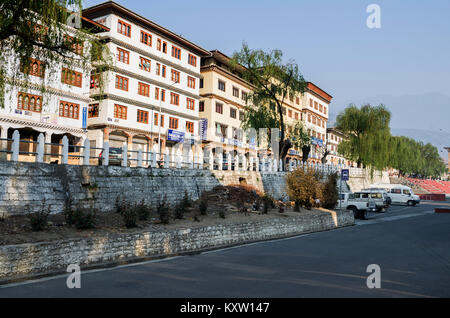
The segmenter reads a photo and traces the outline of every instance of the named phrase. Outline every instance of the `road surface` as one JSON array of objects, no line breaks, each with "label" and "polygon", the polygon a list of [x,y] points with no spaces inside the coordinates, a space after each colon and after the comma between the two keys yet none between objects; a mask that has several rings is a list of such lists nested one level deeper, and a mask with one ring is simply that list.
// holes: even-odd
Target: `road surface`
[{"label": "road surface", "polygon": [[[371,213],[367,221],[358,220],[355,226],[324,232],[310,234],[287,239],[258,243],[208,252],[192,256],[187,256],[104,269],[81,272],[81,289],[67,289],[65,275],[0,287],[0,297],[180,297],[184,298],[211,297],[384,297],[450,297],[450,214],[432,214],[435,207],[443,206],[450,207],[450,202],[439,203],[425,203],[416,207],[394,206],[386,213]],[[369,264],[379,264],[381,272],[381,289],[368,289],[366,282],[369,275],[366,271]]]}]

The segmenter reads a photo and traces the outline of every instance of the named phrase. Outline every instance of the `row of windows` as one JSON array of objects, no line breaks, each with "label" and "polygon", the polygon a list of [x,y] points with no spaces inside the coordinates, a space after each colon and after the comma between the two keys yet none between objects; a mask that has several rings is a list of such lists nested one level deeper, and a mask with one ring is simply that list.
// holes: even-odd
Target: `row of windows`
[{"label": "row of windows", "polygon": [[[116,88],[121,90],[128,91],[129,89],[129,79],[120,75],[116,75],[116,79],[115,86]],[[150,85],[140,82],[138,84],[138,94],[143,96],[150,97]],[[164,89],[160,89],[159,87],[155,87],[155,99],[165,102],[166,90]],[[179,106],[180,100],[180,95],[171,91],[170,96],[170,102],[172,105]],[[187,97],[187,109],[195,110],[195,100]],[[92,79],[91,82],[95,81],[95,79]]]},{"label": "row of windows", "polygon": [[[131,25],[119,19],[117,27],[117,32],[121,34],[131,38]],[[149,33],[142,30],[140,32],[140,42],[151,47],[152,45],[152,35]],[[167,42],[162,40],[158,37],[156,44],[156,50],[164,52],[162,53],[167,53]],[[181,49],[173,45],[172,44],[172,49],[171,53],[172,57],[181,60]],[[197,57],[189,53],[188,54],[188,64],[193,66],[197,66]]]},{"label": "row of windows", "polygon": [[314,137],[324,140],[325,140],[325,134],[319,133],[310,129],[308,129],[308,135]]},{"label": "row of windows", "polygon": [[[125,50],[117,47],[117,57],[118,61],[126,64],[130,64],[130,51]],[[148,72],[151,72],[151,60],[140,56],[139,68]],[[156,75],[166,78],[167,73],[167,69],[166,65],[161,65],[160,63],[156,63],[156,72],[155,70]],[[171,79],[173,82],[180,83],[180,72],[172,68],[171,73]],[[195,89],[196,85],[196,79],[190,76],[187,76],[187,87]]]},{"label": "row of windows", "polygon": [[83,74],[66,68],[62,68],[61,78],[61,82],[70,85],[76,86],[81,88],[82,86],[82,78]]},{"label": "row of windows", "polygon": [[[36,76],[44,78],[45,76],[45,63],[41,61],[34,59],[30,59],[30,64],[28,65],[21,63],[20,68],[21,72],[29,75]],[[83,73],[75,71],[63,67],[61,71],[61,83],[79,87],[82,88],[82,81]]]},{"label": "row of windows", "polygon": [[[240,89],[234,86],[232,88],[232,93],[234,97],[239,98],[239,96],[242,100],[246,101],[248,97],[248,93],[242,90],[242,92]],[[218,89],[225,92],[226,90],[226,82],[220,79],[218,79]],[[241,91],[241,95],[240,96],[240,91]],[[201,86],[202,88],[202,85]]]},{"label": "row of windows", "polygon": [[329,139],[333,141],[335,141],[339,143],[342,141],[342,138],[337,136],[333,134],[330,134],[330,135]]},{"label": "row of windows", "polygon": [[307,118],[308,122],[309,122],[320,127],[325,128],[326,128],[326,121],[318,117],[314,116],[312,116],[309,112]]},{"label": "row of windows", "polygon": [[61,101],[59,107],[59,116],[62,117],[75,119],[79,119],[79,115],[80,105],[78,104],[71,103],[69,102]]},{"label": "row of windows", "polygon": [[324,113],[326,116],[327,112],[327,107],[324,105],[320,104],[316,101],[314,101],[311,99],[309,99],[309,104],[310,108],[313,108],[317,111]]},{"label": "row of windows", "polygon": [[[114,106],[114,117],[120,119],[127,119],[127,106],[124,106],[116,104]],[[149,111],[139,110],[137,112],[137,122],[147,124],[149,123]],[[179,125],[179,119],[173,117],[169,117],[169,129],[178,129]],[[192,133],[194,132],[194,123],[186,120],[186,131]],[[93,104],[95,105],[90,105],[89,113],[96,114],[98,117],[98,104]],[[154,116],[154,125],[158,126],[158,115],[157,112]],[[160,122],[161,127],[164,127],[164,115],[161,115]]]},{"label": "row of windows", "polygon": [[[216,113],[223,114],[223,110],[224,106],[222,103],[216,102],[215,107],[216,105],[215,109]],[[237,117],[237,109],[232,107],[230,107],[230,117],[236,119]],[[239,112],[239,119],[242,121],[244,118],[244,112],[240,111]],[[204,111],[204,102],[201,102],[199,111],[201,112]]]},{"label": "row of windows", "polygon": [[44,62],[34,59],[31,58],[28,65],[21,63],[20,68],[21,72],[26,74],[43,78],[45,77],[45,66],[46,66]]},{"label": "row of windows", "polygon": [[[42,109],[42,96],[35,95],[22,92],[18,92],[18,100],[17,109],[21,110],[30,111],[34,112],[41,113]],[[59,116],[62,117],[75,119],[79,119],[80,105],[73,103],[64,101],[60,101],[59,108]]]}]

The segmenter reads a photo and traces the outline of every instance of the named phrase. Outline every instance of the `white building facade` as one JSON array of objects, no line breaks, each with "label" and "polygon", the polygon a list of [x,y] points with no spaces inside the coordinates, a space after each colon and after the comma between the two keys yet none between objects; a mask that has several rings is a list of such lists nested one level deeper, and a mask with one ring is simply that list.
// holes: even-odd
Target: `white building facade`
[{"label": "white building facade", "polygon": [[103,96],[101,100],[90,104],[88,120],[88,135],[92,146],[102,148],[105,140],[109,142],[110,147],[121,147],[126,143],[129,150],[160,151],[164,152],[166,148],[170,148],[178,141],[194,138],[199,134],[199,114],[200,58],[211,54],[210,53],[176,34],[113,2],[108,2],[84,10],[82,15],[111,29],[98,35],[106,42],[113,59],[113,66],[111,70],[103,74],[104,87],[97,88],[98,75],[93,74],[91,80],[91,97]]},{"label": "white building facade", "polygon": [[[14,85],[6,85],[4,98],[5,107],[0,109],[0,133],[2,153],[1,158],[11,157],[5,152],[11,150],[11,142],[5,139],[11,139],[14,131],[18,131],[20,135],[20,161],[35,161],[36,144],[39,134],[43,134],[46,142],[45,157],[46,162],[60,162],[61,147],[57,146],[65,135],[69,139],[71,156],[69,162],[75,164],[79,163],[80,148],[72,145],[83,145],[83,140],[87,137],[86,128],[87,111],[90,100],[89,91],[90,71],[73,63],[69,66],[62,63],[43,61],[36,55],[31,57],[28,69],[20,64],[19,60],[15,53],[11,52],[9,56],[7,65],[3,66],[9,79],[14,79]],[[89,47],[85,44],[74,45],[73,52],[66,53],[77,59],[77,55],[86,55]],[[94,27],[98,31],[103,28],[84,18],[82,22],[84,27]],[[70,37],[76,35],[76,30],[69,26],[64,26],[64,34]],[[40,24],[36,23],[36,28],[43,28]],[[83,123],[83,112],[85,119]]]},{"label": "white building facade", "polygon": [[310,155],[309,160],[315,162],[320,162],[326,147],[327,137],[327,124],[329,116],[329,105],[333,97],[311,82],[308,82],[306,91],[303,95],[302,110],[302,120],[306,129],[312,140],[311,152]]}]

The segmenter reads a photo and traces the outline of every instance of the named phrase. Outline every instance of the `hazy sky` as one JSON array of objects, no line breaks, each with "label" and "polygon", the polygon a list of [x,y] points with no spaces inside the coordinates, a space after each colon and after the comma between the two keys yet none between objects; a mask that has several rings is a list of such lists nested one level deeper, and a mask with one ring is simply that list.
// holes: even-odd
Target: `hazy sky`
[{"label": "hazy sky", "polygon": [[[335,97],[330,109],[336,111],[342,109],[346,103],[384,95],[418,95],[437,92],[450,97],[450,0],[444,0],[375,0],[371,1],[353,0],[229,0],[225,1],[203,0],[177,0],[163,1],[117,0],[120,4],[165,27],[208,50],[217,49],[230,55],[241,47],[243,40],[252,48],[281,49],[286,59],[292,59],[299,64],[301,70],[306,79],[313,82]],[[366,25],[366,7],[373,2],[381,7],[381,29],[369,29]],[[85,0],[85,8],[105,1]]]}]

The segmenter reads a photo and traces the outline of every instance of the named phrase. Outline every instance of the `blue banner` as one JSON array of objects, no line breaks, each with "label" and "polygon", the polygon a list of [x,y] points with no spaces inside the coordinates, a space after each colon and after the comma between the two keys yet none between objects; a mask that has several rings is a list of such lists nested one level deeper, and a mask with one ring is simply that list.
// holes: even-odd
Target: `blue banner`
[{"label": "blue banner", "polygon": [[83,107],[82,116],[82,127],[83,129],[87,129],[87,107]]},{"label": "blue banner", "polygon": [[180,142],[184,142],[184,138],[185,136],[184,132],[177,131],[175,130],[169,129],[168,131],[168,135],[167,140],[169,141]]},{"label": "blue banner", "polygon": [[200,125],[199,129],[199,133],[201,140],[206,140],[207,138],[208,120],[206,119],[201,119],[199,123]]}]

